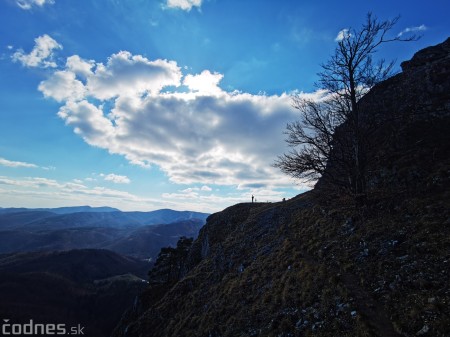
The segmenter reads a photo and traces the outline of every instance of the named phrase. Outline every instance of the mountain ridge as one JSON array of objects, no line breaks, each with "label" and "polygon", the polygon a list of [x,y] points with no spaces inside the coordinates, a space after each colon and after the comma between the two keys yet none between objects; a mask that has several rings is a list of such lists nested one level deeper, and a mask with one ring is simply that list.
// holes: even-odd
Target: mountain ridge
[{"label": "mountain ridge", "polygon": [[[313,190],[286,201],[277,203],[238,204],[211,215],[190,248],[177,261],[163,260],[149,275],[150,284],[139,298],[139,303],[127,311],[113,333],[113,337],[174,336],[285,336],[415,336],[419,335],[447,336],[450,329],[450,297],[448,264],[450,260],[450,160],[448,154],[450,140],[450,38],[442,43],[418,52],[409,62],[403,63],[403,72],[372,88],[361,103],[366,111],[374,110],[387,116],[395,114],[394,122],[383,124],[374,137],[377,145],[368,155],[378,158],[371,167],[368,178],[368,197],[365,205],[359,206],[348,196],[330,192],[330,186],[321,180]],[[173,266],[180,266],[177,278],[170,277]]]},{"label": "mountain ridge", "polygon": [[0,253],[9,253],[21,251],[63,250],[83,248],[111,249],[119,253],[130,254],[136,257],[148,259],[155,258],[160,248],[164,246],[176,244],[176,240],[182,236],[196,237],[200,228],[204,225],[206,217],[210,215],[205,213],[164,209],[148,212],[127,212],[113,211],[79,212],[58,214],[54,212],[30,210],[26,211],[13,209],[0,212]]},{"label": "mountain ridge", "polygon": [[[190,211],[177,211],[169,209],[163,209],[146,212],[139,212],[135,211],[129,212],[123,212],[106,207],[109,211],[104,211],[105,207],[99,208],[93,211],[85,211],[85,207],[64,208],[64,211],[60,212],[61,208],[53,209],[40,209],[6,208],[0,211],[0,230],[35,227],[41,229],[45,228],[46,222],[58,221],[61,226],[70,227],[89,226],[108,226],[112,227],[129,226],[135,226],[170,223],[181,220],[195,218],[205,220],[210,213],[205,213]],[[67,212],[71,209],[75,209],[75,212]],[[52,227],[59,228],[58,223]],[[76,224],[70,223],[78,221]]]}]

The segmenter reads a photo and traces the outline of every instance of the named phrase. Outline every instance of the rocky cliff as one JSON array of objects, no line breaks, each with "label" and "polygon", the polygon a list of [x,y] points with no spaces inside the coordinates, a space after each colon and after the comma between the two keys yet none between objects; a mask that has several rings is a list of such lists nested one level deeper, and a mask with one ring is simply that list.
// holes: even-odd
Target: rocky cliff
[{"label": "rocky cliff", "polygon": [[[166,267],[150,273],[150,286],[140,297],[135,306],[126,313],[114,332],[114,336],[396,336],[449,336],[450,329],[450,157],[450,39],[441,44],[418,52],[411,61],[402,63],[403,72],[373,88],[360,104],[365,111],[396,117],[387,119],[374,136],[377,144],[368,155],[376,159],[370,169],[368,202],[364,207],[358,207],[344,197],[330,198],[327,190],[320,187],[285,202],[269,204],[260,203],[235,205],[209,217],[197,240],[180,253],[166,256]],[[160,275],[165,272],[174,276],[165,278]]]}]

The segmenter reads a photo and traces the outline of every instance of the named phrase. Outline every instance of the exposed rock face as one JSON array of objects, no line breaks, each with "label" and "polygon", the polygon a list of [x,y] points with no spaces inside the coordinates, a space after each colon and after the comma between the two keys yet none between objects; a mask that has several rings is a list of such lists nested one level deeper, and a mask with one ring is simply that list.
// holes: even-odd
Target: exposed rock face
[{"label": "exposed rock face", "polygon": [[[435,138],[446,134],[443,130],[450,127],[447,120],[450,108],[450,38],[441,44],[424,49],[416,53],[412,59],[401,64],[404,71],[375,86],[359,103],[360,119],[361,125],[360,132],[366,136],[359,143],[362,153],[367,154],[359,164],[366,166],[364,172],[366,188],[370,191],[379,188],[396,190],[408,188],[415,188],[418,182],[416,173],[422,169],[408,163],[398,163],[397,158],[404,157],[404,153],[414,153],[414,157],[421,157],[422,162],[436,160],[431,154],[438,155],[448,152],[436,153],[432,148],[436,142],[442,142],[446,140]],[[343,156],[353,155],[352,141],[345,138],[346,133],[352,133],[344,122],[337,130],[339,140],[335,146],[330,158],[336,157],[327,164],[328,174],[319,180],[316,187],[326,189],[331,193],[336,189],[336,182],[343,186],[349,186],[350,176],[348,164],[353,164],[352,160],[342,161]],[[436,134],[436,128],[441,130]],[[399,177],[398,171],[402,171]]]},{"label": "exposed rock face", "polygon": [[363,98],[361,103],[362,109],[372,113],[376,111],[380,114],[398,116],[406,116],[409,120],[399,120],[404,123],[413,119],[428,120],[440,116],[448,116],[450,108],[450,38],[444,42],[436,46],[426,48],[416,53],[412,59],[401,63],[402,72],[378,85],[372,89],[370,94]]},{"label": "exposed rock face", "polygon": [[450,329],[450,271],[450,150],[450,39],[442,44],[419,51],[412,60],[402,64],[403,72],[372,89],[361,104],[367,112],[375,111],[384,115],[393,114],[400,117],[380,128],[376,136],[377,145],[369,155],[380,158],[371,168],[369,203],[363,208],[356,208],[345,199],[332,200],[319,188],[287,201],[273,204],[239,204],[210,216],[185,258],[178,280],[152,286],[141,296],[138,305],[127,313],[115,331],[114,336],[391,336],[413,336],[418,335],[447,336]]}]

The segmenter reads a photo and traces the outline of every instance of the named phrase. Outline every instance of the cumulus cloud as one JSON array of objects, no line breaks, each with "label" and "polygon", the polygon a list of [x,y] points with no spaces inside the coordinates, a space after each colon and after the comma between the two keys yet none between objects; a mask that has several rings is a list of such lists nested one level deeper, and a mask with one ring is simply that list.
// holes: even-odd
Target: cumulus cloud
[{"label": "cumulus cloud", "polygon": [[21,8],[25,10],[29,10],[34,6],[42,7],[43,6],[46,4],[54,4],[54,0],[16,0],[16,4]]},{"label": "cumulus cloud", "polygon": [[418,32],[427,30],[428,29],[423,23],[422,25],[413,27],[408,27],[406,28],[398,34],[398,37],[400,37],[405,34],[410,33]]},{"label": "cumulus cloud", "polygon": [[104,175],[104,180],[106,181],[110,181],[117,184],[128,184],[132,181],[126,176],[113,174],[107,174],[109,175]]},{"label": "cumulus cloud", "polygon": [[110,57],[105,65],[98,63],[93,73],[87,78],[87,87],[93,97],[104,100],[120,96],[128,96],[139,95],[145,93],[158,93],[164,86],[180,86],[181,76],[181,70],[174,61],[160,60],[151,61],[140,55],[133,55],[126,51],[121,51]]},{"label": "cumulus cloud", "polygon": [[88,144],[103,148],[107,148],[111,145],[112,147],[114,141],[115,129],[111,121],[104,116],[101,108],[85,100],[79,102],[75,102],[70,100],[58,111],[58,116],[65,120],[66,124],[74,127],[74,132],[82,137]]},{"label": "cumulus cloud", "polygon": [[38,166],[34,164],[25,162],[15,161],[11,161],[0,157],[0,165],[3,166],[15,168],[21,167],[32,168],[37,168]]},{"label": "cumulus cloud", "polygon": [[74,74],[79,75],[85,78],[92,74],[91,69],[94,67],[95,63],[93,60],[85,60],[81,59],[78,55],[74,55],[67,58],[66,65],[67,69],[74,73]]},{"label": "cumulus cloud", "polygon": [[56,68],[57,66],[53,60],[54,54],[54,50],[58,49],[62,49],[62,45],[61,45],[47,34],[43,34],[45,35],[40,36],[35,39],[35,45],[31,52],[27,54],[21,49],[17,50],[12,56],[12,60],[15,62],[20,62],[23,66],[30,67],[52,68]]},{"label": "cumulus cloud", "polygon": [[219,82],[223,79],[223,75],[218,73],[212,73],[208,70],[204,70],[201,74],[193,75],[189,74],[185,76],[183,83],[186,86],[192,91],[207,95],[210,94],[215,94],[220,93],[221,89],[219,87]]},{"label": "cumulus cloud", "polygon": [[191,11],[192,7],[196,7],[200,8],[203,0],[167,0],[167,7],[172,8],[178,8],[187,11]]},{"label": "cumulus cloud", "polygon": [[349,33],[349,29],[345,28],[340,31],[339,32],[335,39],[336,42],[342,41],[343,39],[348,38],[352,35]]},{"label": "cumulus cloud", "polygon": [[46,97],[50,97],[58,101],[58,102],[67,101],[79,100],[83,98],[85,94],[85,88],[82,82],[76,79],[76,74],[72,71],[67,71],[63,70],[54,72],[51,76],[51,80],[43,82],[41,82],[38,88]]},{"label": "cumulus cloud", "polygon": [[[204,69],[200,74],[185,74],[175,61],[152,59],[122,51],[110,56],[106,63],[83,59],[77,55],[68,58],[65,67],[54,71],[48,78],[40,83],[39,89],[45,96],[63,103],[57,115],[90,145],[105,149],[111,153],[123,155],[130,163],[147,167],[158,166],[174,183],[199,185],[202,192],[210,192],[208,185],[240,185],[248,189],[256,186],[267,189],[292,186],[292,180],[272,167],[274,159],[285,150],[283,131],[287,123],[297,118],[296,110],[292,108],[290,94],[270,95],[223,91],[219,85],[224,75]],[[324,93],[300,94],[306,97],[316,97]]]}]

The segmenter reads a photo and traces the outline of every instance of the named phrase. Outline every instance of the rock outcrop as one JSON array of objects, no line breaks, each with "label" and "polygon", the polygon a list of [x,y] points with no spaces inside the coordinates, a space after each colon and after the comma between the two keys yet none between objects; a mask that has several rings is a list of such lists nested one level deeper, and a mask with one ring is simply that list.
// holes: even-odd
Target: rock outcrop
[{"label": "rock outcrop", "polygon": [[235,205],[211,216],[184,258],[178,278],[151,286],[141,295],[137,305],[126,313],[114,333],[115,337],[160,336],[353,336],[448,336],[450,329],[450,161],[450,142],[450,39],[441,44],[418,52],[411,61],[402,63],[403,72],[373,88],[361,103],[365,111],[397,116],[381,127],[375,136],[378,144],[369,155],[378,159],[371,168],[368,202],[364,207],[356,207],[346,197],[330,199],[325,190],[320,187],[287,201],[278,203],[251,203]]}]

